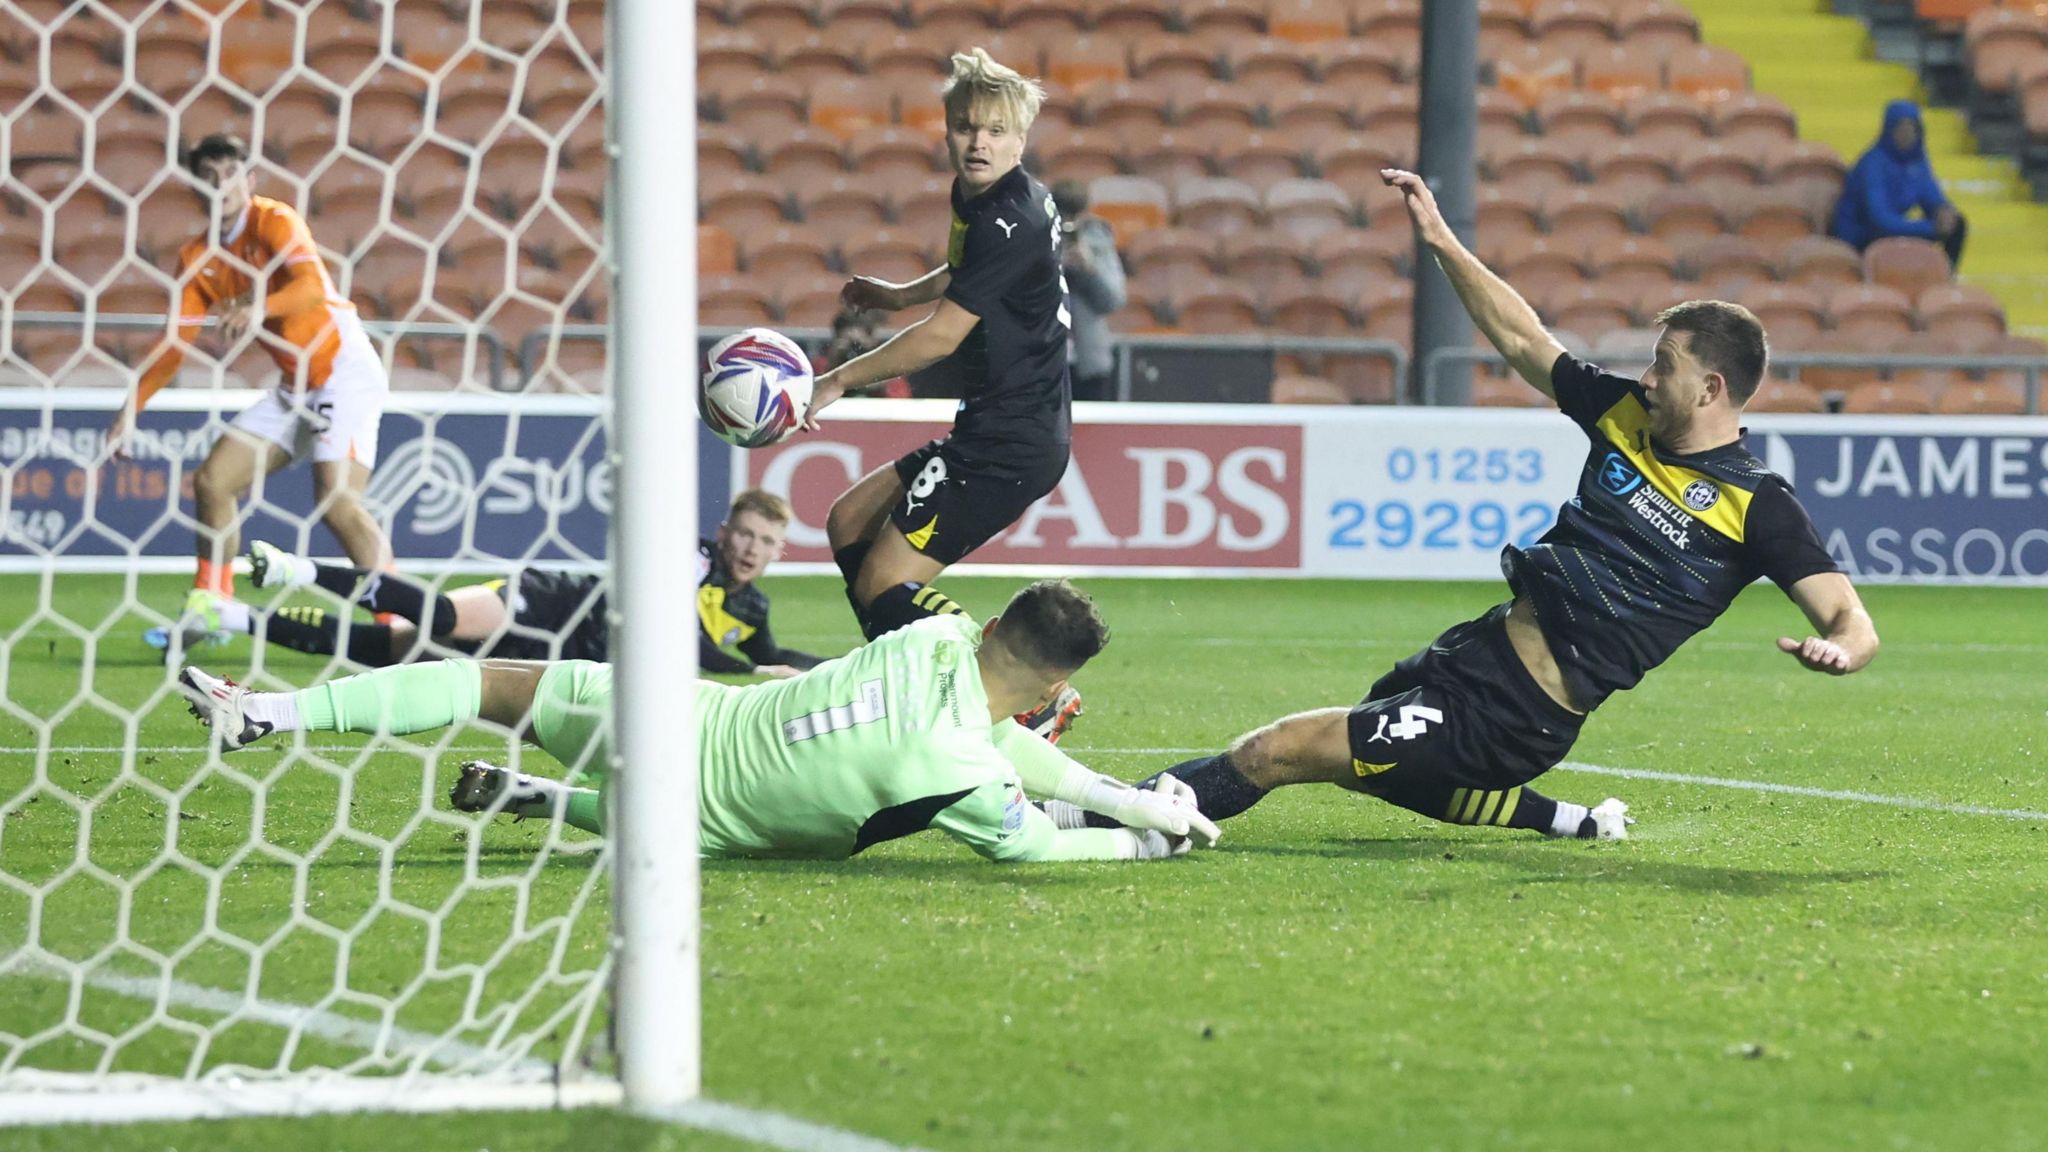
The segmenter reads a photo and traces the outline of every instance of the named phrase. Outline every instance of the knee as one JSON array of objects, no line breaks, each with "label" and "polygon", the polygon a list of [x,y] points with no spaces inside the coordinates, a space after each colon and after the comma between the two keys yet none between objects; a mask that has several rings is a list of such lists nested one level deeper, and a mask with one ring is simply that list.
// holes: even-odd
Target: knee
[{"label": "knee", "polygon": [[1228,753],[1232,764],[1249,782],[1266,789],[1291,784],[1340,780],[1350,761],[1345,711],[1338,709],[1325,713],[1310,713],[1282,720],[1240,738]]},{"label": "knee", "polygon": [[203,503],[232,502],[241,494],[224,470],[205,463],[193,477],[195,499]]},{"label": "knee", "polygon": [[826,526],[829,545],[835,550],[860,541],[866,527],[853,503],[850,492],[837,498],[828,511]]}]

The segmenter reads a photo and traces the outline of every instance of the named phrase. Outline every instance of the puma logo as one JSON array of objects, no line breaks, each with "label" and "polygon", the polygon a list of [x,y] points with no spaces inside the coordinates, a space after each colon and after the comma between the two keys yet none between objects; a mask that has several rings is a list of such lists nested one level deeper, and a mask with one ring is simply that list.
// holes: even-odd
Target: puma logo
[{"label": "puma logo", "polygon": [[1006,239],[1013,234],[1016,225],[1010,223],[999,217],[994,222],[1005,230]]}]

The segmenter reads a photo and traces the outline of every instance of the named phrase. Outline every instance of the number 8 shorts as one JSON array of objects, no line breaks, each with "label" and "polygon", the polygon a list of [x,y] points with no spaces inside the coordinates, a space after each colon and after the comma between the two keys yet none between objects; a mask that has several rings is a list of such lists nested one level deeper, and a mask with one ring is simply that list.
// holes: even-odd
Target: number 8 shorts
[{"label": "number 8 shorts", "polygon": [[1427,648],[1403,660],[1371,687],[1367,698],[1349,714],[1350,746],[1356,778],[1343,781],[1352,789],[1375,794],[1400,784],[1425,782],[1478,791],[1498,791],[1527,783],[1562,760],[1576,740],[1583,718],[1558,704],[1538,685],[1513,649],[1504,626],[1509,606],[1500,605],[1480,618],[1450,628]]},{"label": "number 8 shorts", "polygon": [[896,461],[895,469],[907,491],[891,510],[891,521],[918,552],[948,566],[956,562],[1017,521],[1030,505],[1057,487],[1068,465],[1067,445],[1054,446],[1043,461],[1019,476],[1010,469],[993,469],[964,456],[950,440],[936,440]]}]

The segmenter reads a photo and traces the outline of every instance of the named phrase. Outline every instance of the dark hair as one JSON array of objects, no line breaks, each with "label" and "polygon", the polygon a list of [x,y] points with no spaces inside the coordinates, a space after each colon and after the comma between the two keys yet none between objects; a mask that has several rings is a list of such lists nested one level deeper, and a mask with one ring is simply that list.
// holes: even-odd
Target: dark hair
[{"label": "dark hair", "polygon": [[1708,369],[1723,376],[1730,397],[1739,408],[1747,403],[1759,387],[1767,367],[1769,351],[1765,330],[1757,315],[1739,304],[1716,300],[1691,300],[1666,309],[1655,317],[1657,323],[1674,331],[1690,333],[1689,352]]},{"label": "dark hair", "polygon": [[215,133],[202,138],[187,151],[184,157],[184,166],[189,173],[203,180],[207,178],[204,166],[223,160],[247,161],[250,156],[249,146],[240,137],[230,133]]},{"label": "dark hair", "polygon": [[1034,668],[1070,672],[1077,670],[1106,647],[1111,634],[1090,597],[1064,580],[1038,580],[1015,594],[1001,613],[994,635],[1009,651]]}]

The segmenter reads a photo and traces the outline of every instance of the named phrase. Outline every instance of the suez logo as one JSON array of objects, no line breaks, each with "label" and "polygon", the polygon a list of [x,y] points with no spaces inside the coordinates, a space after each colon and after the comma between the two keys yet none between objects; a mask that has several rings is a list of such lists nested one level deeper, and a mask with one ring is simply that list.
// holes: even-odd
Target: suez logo
[{"label": "suez logo", "polygon": [[[1076,424],[1070,465],[1057,487],[1026,510],[1016,523],[971,556],[980,563],[1287,568],[1300,564],[1302,432],[1293,425],[1146,424]],[[794,511],[787,556],[793,560],[830,560],[824,522],[832,501],[863,476],[948,430],[937,423],[845,421],[771,448],[738,454],[736,484],[760,486],[788,497]]]}]

